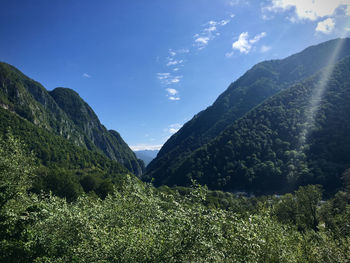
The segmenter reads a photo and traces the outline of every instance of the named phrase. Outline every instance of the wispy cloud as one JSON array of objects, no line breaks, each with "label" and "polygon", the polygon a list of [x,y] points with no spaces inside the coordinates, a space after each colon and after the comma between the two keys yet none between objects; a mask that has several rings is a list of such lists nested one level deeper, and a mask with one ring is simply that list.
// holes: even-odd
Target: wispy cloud
[{"label": "wispy cloud", "polygon": [[328,34],[332,32],[335,26],[335,22],[334,19],[330,18],[328,18],[322,21],[318,22],[317,26],[315,30],[318,32],[321,32],[325,34]]},{"label": "wispy cloud", "polygon": [[149,150],[160,150],[160,148],[164,145],[158,145],[142,144],[136,144],[138,145],[133,145],[129,147],[134,151]]},{"label": "wispy cloud", "polygon": [[169,67],[170,66],[178,65],[183,63],[185,61],[181,60],[176,60],[169,58],[169,60],[167,64],[165,65]]},{"label": "wispy cloud", "polygon": [[173,134],[177,132],[183,125],[184,124],[176,123],[175,124],[171,124],[165,129],[163,130],[166,132],[170,134]]},{"label": "wispy cloud", "polygon": [[177,83],[181,81],[179,80],[181,80],[183,76],[175,76],[170,79],[170,83]]},{"label": "wispy cloud", "polygon": [[166,90],[168,94],[167,95],[168,99],[173,101],[177,101],[181,99],[180,98],[178,95],[179,92],[177,92],[179,91],[173,88],[167,88]]},{"label": "wispy cloud", "polygon": [[194,42],[193,46],[194,46],[200,50],[204,49],[208,44],[210,41],[216,38],[216,36],[221,35],[218,31],[220,27],[226,26],[227,24],[231,22],[231,20],[234,16],[235,15],[230,15],[230,19],[225,19],[216,21],[212,20],[211,20],[204,24],[204,28],[202,29],[200,33],[198,33],[193,36],[194,40]]},{"label": "wispy cloud", "polygon": [[170,77],[170,73],[157,73],[157,78],[160,80],[168,79]]},{"label": "wispy cloud", "polygon": [[186,48],[181,48],[183,49],[176,49],[178,50],[170,49],[169,50],[169,54],[172,58],[173,57],[179,54],[185,54],[190,52],[190,50]]},{"label": "wispy cloud", "polygon": [[262,45],[260,50],[261,50],[262,53],[265,53],[271,50],[271,46]]},{"label": "wispy cloud", "polygon": [[[241,33],[237,41],[235,41],[232,45],[232,49],[237,50],[239,50],[241,54],[242,53],[248,54],[251,51],[253,44],[257,43],[260,39],[266,36],[266,34],[267,33],[263,32],[250,39],[249,38],[249,34],[248,32],[244,32],[242,33]],[[232,56],[232,53],[227,53],[227,55]]]},{"label": "wispy cloud", "polygon": [[197,36],[194,37],[197,37],[198,35],[198,38],[195,39],[195,42],[199,44],[197,45],[200,47],[207,45],[210,39],[209,37],[199,37],[199,36],[198,34]]},{"label": "wispy cloud", "polygon": [[173,96],[179,93],[178,92],[176,89],[171,88],[167,88],[166,91],[171,95]]},{"label": "wispy cloud", "polygon": [[169,55],[171,56],[175,56],[176,54],[176,52],[174,50],[170,49],[169,50]]},{"label": "wispy cloud", "polygon": [[232,52],[227,52],[225,55],[226,58],[229,58],[233,56],[234,54],[233,50]]},{"label": "wispy cloud", "polygon": [[257,42],[262,38],[266,36],[266,32],[263,32],[257,35],[252,39],[249,40],[249,43],[253,44]]},{"label": "wispy cloud", "polygon": [[82,76],[86,78],[91,78],[91,75],[87,74],[88,73],[83,73]]},{"label": "wispy cloud", "polygon": [[157,73],[157,77],[164,86],[165,84],[165,86],[177,83],[181,82],[180,81],[183,77],[182,75],[178,75],[174,76],[170,73]]},{"label": "wispy cloud", "polygon": [[229,0],[227,3],[228,5],[233,7],[234,6],[240,5],[247,4],[247,0]]},{"label": "wispy cloud", "polygon": [[[181,48],[168,48],[167,55],[164,59],[163,66],[167,68],[162,70],[167,72],[157,73],[156,77],[160,81],[161,85],[166,86],[172,85],[172,88],[165,89],[167,93],[166,95],[169,100],[176,101],[180,100],[178,89],[183,76],[181,73],[182,69],[184,68],[187,61],[190,53],[195,49],[200,50],[207,46],[209,42],[215,38],[220,35],[219,30],[231,22],[232,18],[234,18],[234,14],[230,14],[226,19],[216,20],[210,20],[204,24],[200,32],[194,35],[192,45],[190,48],[185,47]],[[158,57],[157,60],[159,62],[162,60]]]}]

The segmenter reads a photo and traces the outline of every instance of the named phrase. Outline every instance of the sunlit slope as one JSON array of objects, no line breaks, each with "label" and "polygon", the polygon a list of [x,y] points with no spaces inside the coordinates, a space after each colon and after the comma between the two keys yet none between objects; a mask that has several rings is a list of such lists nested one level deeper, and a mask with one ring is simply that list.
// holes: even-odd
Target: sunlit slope
[{"label": "sunlit slope", "polygon": [[49,92],[39,83],[27,77],[17,69],[10,65],[5,63],[0,63],[0,106],[7,110],[15,113],[34,124],[66,139],[78,146],[85,148],[89,150],[99,151],[111,159],[116,160],[121,163],[133,173],[140,176],[142,173],[143,165],[116,131],[109,131],[102,125],[94,112],[89,106],[77,93],[70,89],[64,88],[58,88]]},{"label": "sunlit slope", "polygon": [[205,144],[212,140],[235,121],[268,98],[304,79],[311,76],[324,67],[329,64],[334,49],[342,42],[342,47],[334,59],[334,62],[338,61],[350,54],[350,39],[336,39],[314,46],[310,47],[299,53],[282,60],[275,60],[267,61],[257,64],[236,81],[230,85],[228,89],[218,97],[214,104],[196,115],[192,120],[188,122],[164,144],[157,157],[148,165],[146,179],[155,178],[155,183],[158,185],[168,182],[164,177],[170,176],[178,167],[180,163],[194,151]]},{"label": "sunlit slope", "polygon": [[[328,69],[323,70],[314,76],[274,96],[263,103],[230,126],[222,133],[209,143],[203,146],[184,159],[178,166],[168,170],[163,176],[156,178],[157,184],[180,185],[190,185],[190,179],[196,179],[202,184],[207,184],[211,189],[238,190],[251,191],[257,193],[278,193],[294,189],[299,185],[312,183],[323,185],[327,192],[333,192],[339,187],[341,174],[350,166],[350,77],[350,58],[349,56],[335,66],[325,87],[323,95],[319,103],[318,111],[315,113],[313,125],[309,127],[308,118],[310,111],[310,102],[316,90],[320,88],[319,81]],[[301,146],[300,138],[303,134],[306,126],[308,127],[308,135]]]}]

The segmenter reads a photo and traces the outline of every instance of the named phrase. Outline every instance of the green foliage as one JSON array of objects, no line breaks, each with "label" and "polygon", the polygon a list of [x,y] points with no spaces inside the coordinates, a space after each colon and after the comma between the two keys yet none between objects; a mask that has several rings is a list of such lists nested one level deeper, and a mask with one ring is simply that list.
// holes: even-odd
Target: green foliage
[{"label": "green foliage", "polygon": [[[166,262],[237,262],[241,263],[272,262],[349,262],[350,239],[348,235],[335,236],[327,227],[316,232],[307,227],[301,232],[297,231],[297,226],[293,224],[284,224],[276,220],[274,214],[278,199],[263,198],[250,200],[255,208],[253,214],[244,209],[246,202],[238,199],[236,204],[242,206],[242,213],[229,209],[224,210],[208,205],[207,197],[215,196],[219,199],[228,197],[224,192],[208,192],[207,188],[196,184],[191,188],[182,188],[172,189],[165,187],[156,190],[152,185],[142,183],[131,176],[124,176],[109,195],[103,200],[94,195],[82,195],[72,202],[50,194],[33,195],[28,193],[32,171],[32,158],[24,153],[20,144],[11,138],[0,149],[0,161],[6,169],[0,170],[0,184],[8,187],[6,205],[1,208],[1,229],[2,233],[0,243],[0,262]],[[320,189],[314,185],[298,189],[294,196],[308,208],[308,201],[312,207],[319,201]],[[99,184],[93,179],[84,176],[84,186],[92,188]],[[308,213],[307,209],[297,209],[301,213]],[[12,188],[13,178],[18,183]],[[9,158],[16,161],[9,163]]]},{"label": "green foliage", "polygon": [[33,179],[34,168],[32,163],[34,159],[32,155],[28,155],[24,149],[23,144],[10,135],[6,138],[2,137],[0,143],[0,262],[19,262],[21,258],[25,258],[24,244],[23,244],[25,233],[26,222],[28,218],[27,210],[31,205],[30,199],[28,198],[27,193]]},{"label": "green foliage", "polygon": [[281,197],[281,198],[274,207],[274,212],[276,216],[279,221],[285,224],[289,224],[296,225],[298,229],[303,231],[313,229],[311,230],[318,231],[319,221],[318,209],[322,197],[321,186],[309,185],[308,186],[300,187],[296,192],[295,190],[295,195],[287,194]]}]

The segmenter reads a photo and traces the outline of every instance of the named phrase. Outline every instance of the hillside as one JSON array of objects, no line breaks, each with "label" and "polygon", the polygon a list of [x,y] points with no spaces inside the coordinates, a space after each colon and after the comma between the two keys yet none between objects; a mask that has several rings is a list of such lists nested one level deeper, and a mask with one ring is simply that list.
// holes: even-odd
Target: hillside
[{"label": "hillside", "polygon": [[0,105],[2,108],[15,113],[39,127],[43,128],[52,133],[63,137],[76,145],[89,150],[98,151],[104,154],[109,158],[117,161],[121,163],[135,175],[140,176],[143,170],[143,163],[139,160],[117,132],[112,130],[108,131],[100,122],[98,118],[91,108],[77,93],[70,89],[64,88],[57,88],[49,92],[39,83],[29,78],[12,66],[5,63],[0,63]]},{"label": "hillside", "polygon": [[248,112],[268,98],[274,95],[300,81],[311,76],[324,67],[328,65],[333,51],[341,41],[342,47],[334,61],[338,61],[350,54],[350,38],[333,40],[314,46],[310,47],[299,53],[281,60],[274,60],[262,62],[256,65],[237,80],[230,85],[226,91],[219,96],[212,106],[194,116],[193,119],[188,122],[164,144],[157,157],[148,165],[145,179],[150,181],[153,177],[157,186],[167,182],[164,176],[171,176],[185,158],[192,154],[195,150],[214,139],[229,126]]},{"label": "hillside", "polygon": [[[348,136],[350,129],[350,78],[350,56],[336,64],[328,81],[322,84],[322,79],[330,68],[326,68],[311,78],[307,79],[272,97],[248,113],[229,127],[212,141],[206,144],[181,161],[177,168],[173,166],[164,173],[164,177],[158,178],[157,184],[178,185],[187,185],[191,183],[190,179],[195,179],[202,184],[207,184],[209,188],[233,191],[242,190],[254,192],[259,194],[278,193],[294,190],[298,185],[313,184],[322,184],[328,193],[334,193],[341,185],[340,177],[345,170],[350,167],[350,141]],[[325,83],[324,90],[315,112],[314,96],[319,93]]]}]

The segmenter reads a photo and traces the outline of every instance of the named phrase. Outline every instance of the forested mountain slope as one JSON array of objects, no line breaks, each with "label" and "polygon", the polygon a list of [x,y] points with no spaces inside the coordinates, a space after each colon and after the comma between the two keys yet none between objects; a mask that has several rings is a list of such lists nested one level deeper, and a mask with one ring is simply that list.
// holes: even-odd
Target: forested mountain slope
[{"label": "forested mountain slope", "polygon": [[143,164],[136,156],[116,131],[108,131],[100,122],[98,118],[88,104],[83,101],[77,93],[72,90],[64,88],[58,88],[49,92],[39,83],[29,78],[12,66],[5,63],[0,63],[0,105],[2,108],[15,113],[36,125],[64,138],[68,139],[76,145],[83,147],[89,150],[99,151],[111,159],[116,160],[121,163],[132,172],[139,176],[142,174]]},{"label": "forested mountain slope", "polygon": [[148,165],[145,179],[156,178],[155,182],[159,185],[166,181],[160,179],[173,171],[183,159],[190,155],[195,150],[212,140],[236,120],[261,103],[268,98],[298,82],[314,74],[324,67],[328,65],[334,49],[341,43],[341,48],[334,61],[338,61],[350,54],[350,38],[333,40],[314,46],[310,47],[299,53],[281,60],[273,60],[260,63],[256,65],[236,81],[231,84],[225,92],[221,94],[212,106],[194,116],[193,119],[188,122],[164,144],[157,157]]},{"label": "forested mountain slope", "polygon": [[[202,184],[206,184],[213,189],[252,191],[256,193],[278,193],[294,190],[298,185],[311,184],[321,184],[329,194],[336,191],[341,184],[340,176],[350,165],[350,102],[350,56],[332,67],[326,68],[314,76],[293,86],[267,100],[230,126],[222,133],[209,143],[203,146],[184,159],[176,166],[171,166],[163,176],[156,178],[156,184],[181,185],[190,185],[190,179],[195,179]],[[327,82],[322,81],[328,70],[332,73]],[[315,94],[319,94],[321,99],[315,103]]]}]

